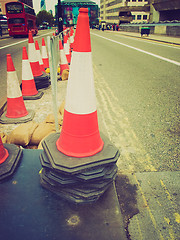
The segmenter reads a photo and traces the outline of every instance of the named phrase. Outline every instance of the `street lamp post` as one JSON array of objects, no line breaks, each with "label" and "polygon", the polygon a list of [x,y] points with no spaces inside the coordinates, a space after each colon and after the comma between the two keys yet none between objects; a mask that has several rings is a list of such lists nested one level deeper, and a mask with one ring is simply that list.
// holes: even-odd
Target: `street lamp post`
[{"label": "street lamp post", "polygon": [[62,33],[63,31],[63,26],[62,11],[61,0],[58,0],[58,33]]}]

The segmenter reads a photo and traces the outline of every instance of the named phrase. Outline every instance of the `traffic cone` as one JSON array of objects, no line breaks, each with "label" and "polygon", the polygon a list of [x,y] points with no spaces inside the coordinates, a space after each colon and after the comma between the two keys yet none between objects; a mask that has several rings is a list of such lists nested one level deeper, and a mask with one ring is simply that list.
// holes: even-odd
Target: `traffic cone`
[{"label": "traffic cone", "polygon": [[26,48],[27,47],[23,47],[22,58],[22,91],[23,99],[29,100],[33,100],[41,98],[43,94],[43,92],[39,92],[37,91],[33,76],[31,67],[29,62],[27,53]]},{"label": "traffic cone", "polygon": [[42,38],[42,46],[41,50],[42,54],[42,59],[44,66],[45,70],[47,68],[49,68],[49,61],[47,53],[47,51],[44,38]]},{"label": "traffic cone", "polygon": [[35,46],[37,53],[40,66],[42,72],[45,72],[44,63],[43,65],[42,57],[40,51],[39,45],[37,39],[35,42]]},{"label": "traffic cone", "polygon": [[71,51],[73,49],[74,35],[74,31],[72,27],[70,29],[70,45]]},{"label": "traffic cone", "polygon": [[34,78],[34,79],[36,86],[37,89],[44,88],[50,87],[48,86],[50,85],[49,76],[44,72],[42,72],[39,62],[37,51],[36,51],[34,42],[31,31],[29,31],[28,51],[28,53],[29,60],[31,67]]},{"label": "traffic cone", "polygon": [[39,76],[43,75],[42,74],[42,71],[40,66],[38,56],[35,48],[34,41],[32,36],[32,32],[30,30],[29,32],[28,48],[28,52],[29,60],[31,66],[32,72],[34,77]]},{"label": "traffic cone", "polygon": [[60,136],[56,142],[57,148],[58,150],[66,155],[74,157],[88,157],[94,155],[102,150],[104,144],[100,136],[98,125],[98,122],[96,106],[96,99],[95,95],[93,74],[91,49],[90,34],[89,24],[88,9],[86,8],[81,8],[79,11],[79,15],[77,25],[76,34],[74,42],[74,46],[67,88],[66,100],[64,113],[64,117],[62,129]]},{"label": "traffic cone", "polygon": [[70,64],[71,60],[71,56],[70,47],[67,34],[65,35],[64,36],[64,46],[65,56],[66,54],[68,64]]},{"label": "traffic cone", "polygon": [[62,72],[65,70],[69,70],[69,68],[66,56],[63,48],[62,42],[63,41],[59,40],[59,44],[60,56],[60,75],[62,75]]},{"label": "traffic cone", "polygon": [[5,150],[3,143],[2,142],[1,135],[0,138],[0,164],[1,164],[8,158],[9,154],[7,150],[6,148]]},{"label": "traffic cone", "polygon": [[0,121],[2,123],[18,123],[30,121],[34,116],[34,111],[30,110],[27,111],[25,106],[20,88],[19,83],[12,59],[10,54],[7,54],[7,112],[6,112],[1,116]]}]

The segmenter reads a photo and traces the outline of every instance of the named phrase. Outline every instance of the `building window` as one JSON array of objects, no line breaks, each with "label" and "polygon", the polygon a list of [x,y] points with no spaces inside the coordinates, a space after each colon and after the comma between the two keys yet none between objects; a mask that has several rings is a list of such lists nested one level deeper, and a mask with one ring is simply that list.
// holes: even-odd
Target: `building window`
[{"label": "building window", "polygon": [[141,15],[137,15],[137,20],[141,20]]},{"label": "building window", "polygon": [[147,20],[147,15],[143,15],[143,20]]},{"label": "building window", "polygon": [[136,16],[134,15],[132,15],[133,20],[137,19],[136,18]]},{"label": "building window", "polygon": [[132,0],[132,2],[136,2],[136,0]]},{"label": "building window", "polygon": [[138,2],[142,2],[142,0],[138,0]]}]

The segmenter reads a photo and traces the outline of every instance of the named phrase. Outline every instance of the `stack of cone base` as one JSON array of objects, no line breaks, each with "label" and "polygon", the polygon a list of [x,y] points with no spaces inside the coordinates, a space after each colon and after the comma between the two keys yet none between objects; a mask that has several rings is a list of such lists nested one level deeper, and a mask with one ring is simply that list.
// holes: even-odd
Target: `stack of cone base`
[{"label": "stack of cone base", "polygon": [[60,74],[61,76],[64,70],[69,70],[69,66],[67,60],[63,47],[62,42],[63,41],[59,40],[59,44],[60,56]]},{"label": "stack of cone base", "polygon": [[64,37],[64,49],[68,64],[70,64],[71,60],[71,54],[70,47],[68,39],[68,37],[66,34]]},{"label": "stack of cone base", "polygon": [[78,159],[74,157],[69,157],[58,151],[56,147],[55,148],[55,143],[58,139],[59,135],[58,133],[52,133],[42,142],[43,152],[40,156],[41,166],[42,164],[43,169],[40,174],[40,181],[42,186],[56,194],[60,197],[74,203],[89,203],[97,201],[102,194],[107,190],[116,177],[117,169],[116,163],[120,155],[118,149],[109,141],[107,137],[101,134],[104,142],[104,146],[102,151],[92,156]]},{"label": "stack of cone base", "polygon": [[4,144],[3,145],[2,140],[0,136],[0,183],[8,179],[13,175],[20,161],[22,153],[22,149],[18,148],[16,145],[12,144]]},{"label": "stack of cone base", "polygon": [[11,124],[18,123],[22,123],[27,122],[32,120],[34,116],[34,111],[30,110],[26,110],[26,109],[22,95],[20,88],[19,83],[17,76],[12,59],[10,54],[7,54],[7,110],[0,118],[0,123],[7,123]]},{"label": "stack of cone base", "polygon": [[31,31],[29,31],[28,49],[28,55],[30,64],[34,78],[34,79],[36,86],[37,89],[45,88],[49,87],[50,84],[49,77],[45,72],[42,72],[39,62],[38,56],[37,53]]},{"label": "stack of cone base", "polygon": [[45,93],[41,92],[38,92],[35,84],[34,79],[31,68],[28,58],[27,51],[26,52],[26,47],[23,47],[22,60],[22,91],[23,99],[26,100],[33,100],[40,99],[43,95]]},{"label": "stack of cone base", "polygon": [[40,157],[43,168],[41,172],[41,185],[60,196],[70,201],[78,203],[86,203],[96,201],[107,189],[114,180],[116,175],[117,168],[116,163],[120,155],[118,149],[109,141],[107,137],[102,134],[100,135],[98,127],[95,94],[93,78],[92,61],[90,39],[90,35],[88,9],[80,8],[79,14],[73,51],[69,79],[68,82],[63,124],[62,130],[60,134],[56,133],[50,135],[41,143],[44,150]]}]

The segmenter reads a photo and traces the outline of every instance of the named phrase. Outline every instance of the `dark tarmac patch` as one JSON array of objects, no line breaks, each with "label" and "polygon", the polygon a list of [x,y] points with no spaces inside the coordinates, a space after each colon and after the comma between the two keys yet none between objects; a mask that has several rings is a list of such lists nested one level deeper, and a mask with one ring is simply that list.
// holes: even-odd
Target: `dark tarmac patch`
[{"label": "dark tarmac patch", "polygon": [[126,235],[128,239],[131,239],[128,230],[129,219],[133,217],[135,215],[139,213],[139,211],[137,207],[137,186],[136,184],[132,184],[129,182],[129,178],[125,175],[121,174],[118,174],[116,178],[115,183],[118,199],[121,210],[122,216],[123,214],[123,219],[126,232]]}]

